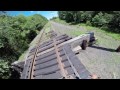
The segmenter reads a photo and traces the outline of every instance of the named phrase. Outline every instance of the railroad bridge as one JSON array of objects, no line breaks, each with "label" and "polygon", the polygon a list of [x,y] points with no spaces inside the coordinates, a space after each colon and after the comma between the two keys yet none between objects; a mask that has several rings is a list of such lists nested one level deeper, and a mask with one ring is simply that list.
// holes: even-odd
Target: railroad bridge
[{"label": "railroad bridge", "polygon": [[92,78],[90,76],[91,74],[81,62],[77,57],[75,54],[77,54],[73,51],[73,47],[74,48],[78,46],[82,46],[81,47],[84,51],[89,43],[90,45],[90,42],[94,41],[94,34],[92,33],[84,34],[80,36],[74,38],[70,37],[69,36],[65,34],[61,35],[58,36],[56,32],[54,31],[50,31],[49,34],[50,38],[48,41],[41,43],[40,43],[42,39],[41,39],[44,34],[44,29],[40,38],[38,45],[30,50],[29,55],[28,54],[26,61],[25,59],[24,67],[21,74],[21,79],[88,79]]}]

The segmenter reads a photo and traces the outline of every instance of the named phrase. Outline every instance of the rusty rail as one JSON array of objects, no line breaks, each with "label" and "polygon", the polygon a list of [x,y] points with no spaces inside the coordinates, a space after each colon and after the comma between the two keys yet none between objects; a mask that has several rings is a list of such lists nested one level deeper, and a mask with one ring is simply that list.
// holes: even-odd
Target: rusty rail
[{"label": "rusty rail", "polygon": [[64,48],[66,47],[64,45],[63,49],[65,53],[65,55],[66,55],[69,62],[74,72],[74,73],[78,79],[82,79],[81,78],[78,72],[71,61],[70,62],[70,58],[68,57],[66,52]]},{"label": "rusty rail", "polygon": [[67,77],[62,61],[61,63],[61,58],[59,54],[58,49],[56,44],[56,40],[54,39],[53,38],[53,42],[55,50],[57,56],[57,60],[61,73],[61,74],[63,77],[63,78],[67,79]]},{"label": "rusty rail", "polygon": [[[89,73],[78,59],[72,51],[68,44],[65,48],[63,44],[60,47],[60,44],[64,43],[66,41],[72,39],[69,36],[65,35],[57,36],[57,34],[52,31],[49,33],[53,35],[50,40],[45,42],[41,44],[40,45],[43,36],[44,34],[44,29],[43,31],[36,47],[32,49],[29,56],[28,57],[27,63],[23,73],[22,78],[29,79],[48,79],[46,78],[53,79],[78,79],[87,78],[89,74]],[[33,54],[33,58],[32,56]]]},{"label": "rusty rail", "polygon": [[39,45],[42,39],[43,35],[45,31],[43,29],[43,31],[37,44],[37,47],[35,48],[35,52],[33,60],[31,63],[32,64],[31,67],[31,72],[30,70],[29,74],[28,78],[33,79],[34,79],[34,67],[35,61],[37,54]]}]

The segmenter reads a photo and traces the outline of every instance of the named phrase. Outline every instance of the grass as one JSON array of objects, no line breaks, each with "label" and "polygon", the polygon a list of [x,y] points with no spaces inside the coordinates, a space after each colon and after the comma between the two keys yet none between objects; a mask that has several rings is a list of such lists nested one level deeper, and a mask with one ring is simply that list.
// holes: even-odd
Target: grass
[{"label": "grass", "polygon": [[48,22],[43,29],[45,29],[45,33],[48,33],[50,30],[50,22]]},{"label": "grass", "polygon": [[81,31],[78,29],[74,29],[76,30],[71,30],[66,32],[66,34],[67,34],[73,37],[74,37],[78,36],[85,33]]},{"label": "grass", "polygon": [[[66,30],[68,31],[63,33],[68,33],[68,35],[75,36],[77,36],[85,33],[91,31],[95,33],[95,37],[99,40],[97,40],[98,47],[102,47],[107,49],[111,49],[115,50],[120,44],[120,34],[115,33],[107,31],[107,30],[102,29],[95,27],[89,26],[83,23],[78,24],[74,25],[72,23],[72,25],[69,23],[64,22],[66,21],[60,20],[62,21],[58,21],[58,23],[64,24],[63,22],[67,23],[66,24],[66,25],[74,27],[73,30]],[[100,53],[96,54],[98,53],[94,54],[96,55],[96,58],[91,58],[90,62],[89,63],[91,66],[91,68],[93,64],[97,64],[101,66],[102,64],[105,65],[105,66],[107,70],[107,72],[111,72],[113,74],[113,78],[117,78],[120,77],[119,67],[120,63],[120,53],[112,52],[107,51],[107,52],[103,54],[104,53],[101,53],[103,51],[99,51]],[[98,56],[98,57],[102,56],[105,58],[97,58],[97,54]]]},{"label": "grass", "polygon": [[102,29],[90,26],[88,26],[84,24],[80,24],[80,26],[82,26],[86,27],[87,30],[91,31],[92,30],[96,30],[94,31],[100,32],[112,37],[113,38],[117,40],[120,40],[120,34],[112,32]]},{"label": "grass", "polygon": [[65,25],[68,25],[68,23],[63,20],[62,20],[58,18],[55,19],[51,21],[53,21],[58,22]]},{"label": "grass", "polygon": [[81,32],[79,31],[70,31],[70,34],[76,36],[78,36],[84,33]]},{"label": "grass", "polygon": [[27,50],[19,57],[18,61],[23,61],[28,50]]},{"label": "grass", "polygon": [[117,40],[120,40],[120,34],[112,33],[110,32],[107,34]]},{"label": "grass", "polygon": [[[73,37],[80,36],[78,35],[84,34],[91,31],[95,33],[95,37],[98,39],[96,44],[100,45],[107,48],[116,49],[120,44],[120,34],[118,34],[110,32],[107,31],[96,27],[89,26],[83,23],[78,24],[74,25],[69,25],[71,24],[67,23],[68,26],[70,26],[74,27],[73,30],[67,30],[63,33],[65,33]],[[63,22],[61,24],[66,21],[60,20]],[[118,60],[117,56],[116,59],[117,60]],[[60,23],[59,21],[58,23]]]},{"label": "grass", "polygon": [[[58,18],[54,20],[52,21],[54,21],[62,24],[74,26],[78,27],[82,26],[82,27],[86,28],[87,31],[93,31],[103,33],[106,35],[107,35],[117,40],[120,40],[120,34],[112,32],[102,29],[96,27],[88,26],[87,25],[83,23],[72,25],[70,24],[72,23],[68,23],[63,20],[61,20]],[[79,33],[82,34],[80,32],[76,32],[72,34],[79,35]]]}]

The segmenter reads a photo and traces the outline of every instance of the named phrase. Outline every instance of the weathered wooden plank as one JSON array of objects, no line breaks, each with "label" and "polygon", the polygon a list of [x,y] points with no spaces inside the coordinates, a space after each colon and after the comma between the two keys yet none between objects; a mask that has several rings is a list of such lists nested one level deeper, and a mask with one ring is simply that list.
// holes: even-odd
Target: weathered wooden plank
[{"label": "weathered wooden plank", "polygon": [[50,66],[57,65],[58,64],[57,60],[51,60],[51,61],[44,63],[35,65],[35,70],[40,69],[49,68]]},{"label": "weathered wooden plank", "polygon": [[27,60],[22,73],[21,78],[22,79],[27,79],[28,73],[29,73],[30,63],[32,62],[32,58],[31,60]]},{"label": "weathered wooden plank", "polygon": [[[49,56],[55,54],[55,50],[54,49],[48,52],[46,52],[42,54],[43,53],[39,53],[38,52],[37,57],[43,58],[47,56]],[[60,47],[59,50],[59,52],[63,49]]]},{"label": "weathered wooden plank", "polygon": [[35,79],[57,79],[63,76],[60,74],[60,71],[56,71],[56,72],[51,74],[45,75],[40,75],[33,78]]},{"label": "weathered wooden plank", "polygon": [[[54,59],[46,60],[40,61],[42,60],[37,60],[35,65],[40,64],[41,64],[54,60],[56,60],[56,58]],[[66,61],[67,59],[68,58],[64,55],[60,57],[63,59],[60,61]]]},{"label": "weathered wooden plank", "polygon": [[59,69],[58,65],[53,65],[55,66],[52,66],[48,68],[38,70],[34,71],[34,76],[43,75],[45,75],[53,73],[59,70]]},{"label": "weathered wooden plank", "polygon": [[[56,58],[56,54],[54,54],[47,56],[44,54],[45,55],[43,59],[43,56],[42,58],[40,57],[36,57],[36,61],[38,60],[42,60],[40,61],[47,59],[48,60],[55,59]],[[60,51],[60,56],[63,56],[65,54],[63,50]]]},{"label": "weathered wooden plank", "polygon": [[77,37],[74,38],[62,43],[63,44],[58,45],[60,46],[68,44],[72,47],[70,48],[75,48],[76,46],[81,45],[83,40],[87,40],[88,43],[90,39],[90,34],[84,34],[82,35],[81,35]]}]

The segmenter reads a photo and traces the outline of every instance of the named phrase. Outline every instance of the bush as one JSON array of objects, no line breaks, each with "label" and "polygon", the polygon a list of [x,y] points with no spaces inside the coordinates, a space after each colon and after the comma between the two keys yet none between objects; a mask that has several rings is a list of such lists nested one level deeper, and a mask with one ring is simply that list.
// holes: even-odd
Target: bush
[{"label": "bush", "polygon": [[0,79],[8,79],[10,75],[9,69],[8,62],[1,59],[0,60]]},{"label": "bush", "polygon": [[109,22],[108,27],[111,31],[118,33],[120,33],[120,12],[118,11],[114,12],[114,14],[112,20]]},{"label": "bush", "polygon": [[99,14],[95,16],[92,20],[92,25],[97,27],[101,27],[107,23],[106,18],[104,18],[104,15],[100,12],[101,13],[97,13]]},{"label": "bush", "polygon": [[42,29],[45,24],[46,24],[48,20],[44,17],[40,15],[36,14],[36,15],[26,17],[22,15],[11,17],[13,16],[9,16],[5,14],[5,15],[0,13],[0,77],[1,79],[8,78],[9,78],[10,74],[9,68],[12,62],[17,61],[20,56],[28,47],[29,43],[34,39],[37,34],[35,30],[39,30],[38,31]]},{"label": "bush", "polygon": [[30,30],[29,33],[26,34],[26,39],[27,37],[28,42],[30,42],[35,38],[37,34],[35,30]]},{"label": "bush", "polygon": [[88,21],[87,20],[86,25],[91,26],[92,25],[90,21]]},{"label": "bush", "polygon": [[90,25],[104,29],[106,29],[113,32],[120,33],[120,11],[59,11],[58,14],[59,18],[68,22],[71,22],[76,24],[77,23],[87,23],[85,24]]}]

